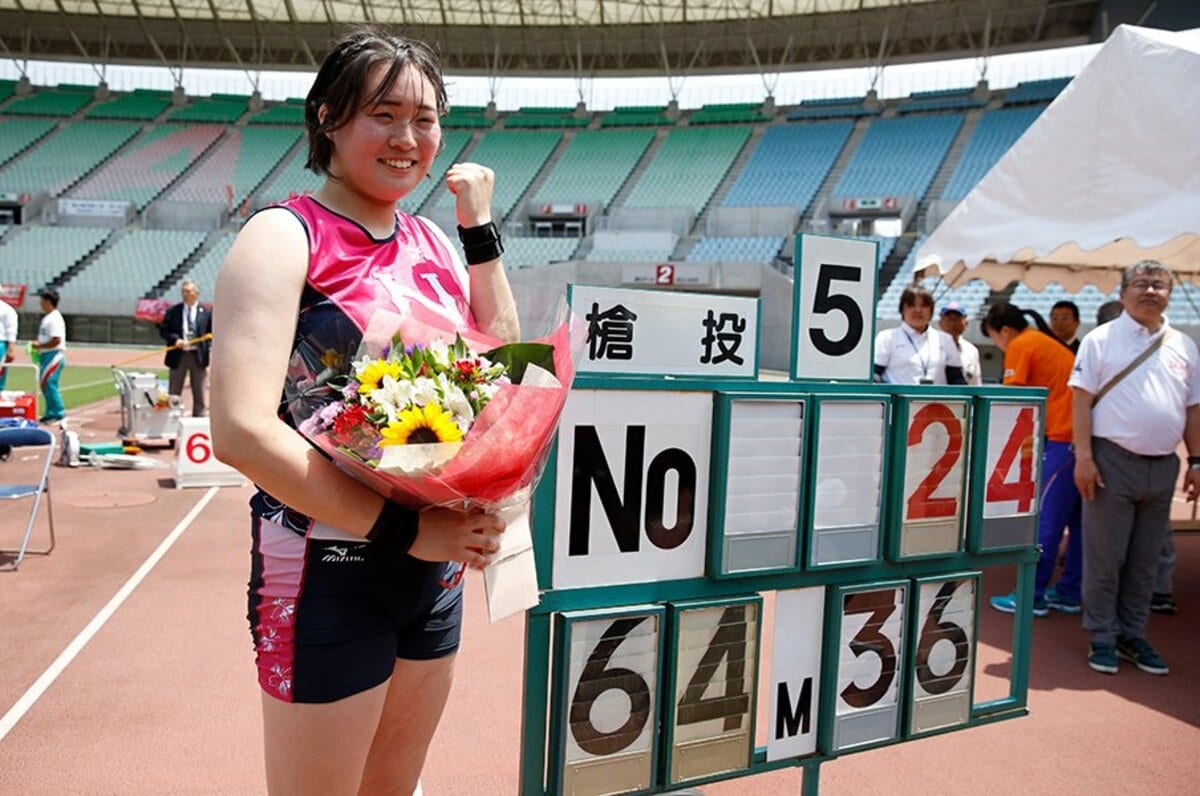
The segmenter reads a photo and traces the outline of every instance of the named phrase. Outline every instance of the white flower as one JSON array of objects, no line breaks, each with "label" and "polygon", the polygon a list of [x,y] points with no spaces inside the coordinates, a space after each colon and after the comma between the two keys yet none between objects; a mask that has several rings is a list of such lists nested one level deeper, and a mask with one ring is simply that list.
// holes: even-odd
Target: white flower
[{"label": "white flower", "polygon": [[420,406],[424,406],[429,403],[439,401],[442,392],[439,382],[444,378],[439,376],[437,381],[428,377],[420,377],[416,378],[412,385],[411,401]]},{"label": "white flower", "polygon": [[428,346],[427,353],[432,356],[433,360],[438,367],[442,369],[450,367],[451,359],[448,345],[444,341],[436,340]]},{"label": "white flower", "polygon": [[415,385],[407,381],[399,381],[389,375],[384,375],[381,386],[370,392],[370,401],[376,405],[378,409],[386,413],[390,422],[395,422],[400,411],[412,404],[415,399]]},{"label": "white flower", "polygon": [[438,377],[444,382],[443,389],[443,405],[452,415],[455,422],[465,435],[476,418],[470,402],[460,388],[450,383],[443,377]]}]

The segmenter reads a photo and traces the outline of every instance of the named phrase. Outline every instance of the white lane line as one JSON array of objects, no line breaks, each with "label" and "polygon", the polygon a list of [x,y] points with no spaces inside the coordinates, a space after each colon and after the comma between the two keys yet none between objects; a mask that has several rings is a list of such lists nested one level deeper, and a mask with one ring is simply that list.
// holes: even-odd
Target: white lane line
[{"label": "white lane line", "polygon": [[163,557],[204,508],[219,491],[219,487],[210,487],[208,491],[158,546],[138,569],[88,624],[69,644],[0,720],[0,742],[4,739],[7,735],[108,620]]}]

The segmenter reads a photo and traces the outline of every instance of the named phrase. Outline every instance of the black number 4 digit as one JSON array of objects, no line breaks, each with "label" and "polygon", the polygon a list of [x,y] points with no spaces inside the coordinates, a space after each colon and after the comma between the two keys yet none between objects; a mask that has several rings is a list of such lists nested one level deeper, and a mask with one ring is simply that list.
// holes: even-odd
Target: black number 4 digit
[{"label": "black number 4 digit", "polygon": [[[729,606],[723,611],[718,628],[709,643],[678,704],[676,725],[686,725],[724,717],[723,731],[739,730],[743,716],[748,716],[750,701],[745,682],[747,640],[746,605]],[[712,681],[722,660],[726,660],[725,692],[720,696],[705,699],[704,694]]]}]

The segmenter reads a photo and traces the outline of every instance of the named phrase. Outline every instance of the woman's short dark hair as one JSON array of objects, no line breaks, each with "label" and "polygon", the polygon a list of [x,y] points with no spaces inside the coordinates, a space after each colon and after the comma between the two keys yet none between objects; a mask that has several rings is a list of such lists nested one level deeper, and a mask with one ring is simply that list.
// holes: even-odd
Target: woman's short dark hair
[{"label": "woman's short dark hair", "polygon": [[924,305],[933,308],[935,303],[932,294],[926,289],[918,285],[910,285],[903,290],[900,298],[899,307],[901,315],[906,307],[919,305]]},{"label": "woman's short dark hair", "polygon": [[[345,126],[360,108],[372,106],[384,97],[401,74],[411,65],[429,80],[435,91],[436,109],[439,117],[447,113],[448,103],[439,57],[429,45],[378,27],[357,27],[336,42],[323,61],[306,99],[304,113],[309,149],[305,167],[319,175],[328,175],[334,145],[327,135]],[[375,91],[368,96],[370,71],[378,64],[387,64],[387,70]],[[322,105],[327,109],[323,122],[319,116]]]}]

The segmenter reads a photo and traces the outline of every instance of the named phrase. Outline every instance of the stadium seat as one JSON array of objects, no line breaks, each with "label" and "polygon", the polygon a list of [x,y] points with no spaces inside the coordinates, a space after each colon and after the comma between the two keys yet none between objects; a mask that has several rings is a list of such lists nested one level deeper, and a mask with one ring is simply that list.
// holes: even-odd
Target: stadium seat
[{"label": "stadium seat", "polygon": [[[49,492],[49,474],[56,447],[55,435],[46,429],[31,427],[15,427],[11,428],[0,428],[0,447],[7,446],[12,449],[29,448],[38,450],[45,456],[34,469],[41,472],[34,483],[21,482],[15,483],[8,481],[8,471],[20,468],[21,464],[10,460],[0,463],[0,500],[13,501],[29,499],[32,503],[20,545],[13,549],[1,549],[0,553],[16,555],[12,561],[0,564],[0,570],[16,571],[27,554],[48,555],[55,546],[54,524],[51,499]],[[34,550],[28,548],[43,496],[45,497],[49,527],[49,544],[46,548]],[[13,478],[19,477],[15,472]]]}]

